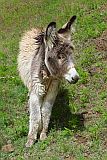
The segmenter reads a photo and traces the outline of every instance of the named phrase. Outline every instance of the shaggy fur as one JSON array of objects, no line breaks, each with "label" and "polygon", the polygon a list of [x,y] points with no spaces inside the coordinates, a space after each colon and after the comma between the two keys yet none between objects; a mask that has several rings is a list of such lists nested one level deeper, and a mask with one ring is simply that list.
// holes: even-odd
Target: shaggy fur
[{"label": "shaggy fur", "polygon": [[28,139],[26,145],[26,147],[30,147],[34,142],[37,138],[37,134],[40,133],[40,139],[42,140],[46,138],[46,134],[48,130],[48,126],[51,114],[52,107],[54,103],[55,99],[57,95],[59,83],[59,79],[63,78],[63,77],[71,83],[76,83],[79,77],[79,76],[74,67],[71,54],[73,51],[73,46],[71,42],[70,35],[70,31],[71,25],[74,21],[76,17],[74,15],[70,20],[65,26],[65,30],[64,31],[64,27],[58,31],[56,31],[56,24],[55,22],[51,22],[46,29],[47,30],[33,29],[25,33],[21,40],[20,45],[20,52],[18,56],[18,69],[22,80],[29,91],[29,99],[30,113],[29,128]]}]

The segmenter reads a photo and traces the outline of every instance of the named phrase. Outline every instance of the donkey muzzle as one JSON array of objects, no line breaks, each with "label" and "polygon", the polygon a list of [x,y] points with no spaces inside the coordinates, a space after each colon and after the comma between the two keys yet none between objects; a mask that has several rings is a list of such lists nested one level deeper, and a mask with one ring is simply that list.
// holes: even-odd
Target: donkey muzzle
[{"label": "donkey muzzle", "polygon": [[66,74],[65,73],[64,77],[70,84],[74,84],[78,82],[79,79],[79,75],[75,68],[70,68]]}]

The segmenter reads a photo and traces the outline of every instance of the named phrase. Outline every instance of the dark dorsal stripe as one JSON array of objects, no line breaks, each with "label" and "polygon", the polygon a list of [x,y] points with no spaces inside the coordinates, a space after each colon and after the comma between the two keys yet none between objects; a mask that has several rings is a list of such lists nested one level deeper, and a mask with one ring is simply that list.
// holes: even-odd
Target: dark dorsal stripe
[{"label": "dark dorsal stripe", "polygon": [[34,38],[36,40],[36,44],[39,45],[41,45],[44,41],[44,32],[41,32],[39,35]]}]

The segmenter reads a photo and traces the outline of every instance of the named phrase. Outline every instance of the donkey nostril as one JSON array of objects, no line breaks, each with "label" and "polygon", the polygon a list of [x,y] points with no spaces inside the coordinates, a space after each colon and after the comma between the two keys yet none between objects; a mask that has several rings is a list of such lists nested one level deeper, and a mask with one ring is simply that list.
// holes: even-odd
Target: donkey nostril
[{"label": "donkey nostril", "polygon": [[75,80],[72,76],[72,80],[74,81]]},{"label": "donkey nostril", "polygon": [[72,77],[72,79],[74,82],[75,83],[79,80],[79,76],[74,76],[76,77]]}]

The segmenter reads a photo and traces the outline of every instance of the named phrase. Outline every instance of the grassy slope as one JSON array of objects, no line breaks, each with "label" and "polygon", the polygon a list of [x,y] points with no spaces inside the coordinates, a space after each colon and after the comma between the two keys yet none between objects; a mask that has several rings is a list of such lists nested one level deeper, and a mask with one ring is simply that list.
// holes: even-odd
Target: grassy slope
[{"label": "grassy slope", "polygon": [[[77,160],[94,159],[102,160],[101,159],[107,160],[107,155],[106,151],[107,141],[107,108],[106,110],[107,103],[106,99],[107,95],[107,59],[105,59],[107,53],[96,51],[94,46],[91,41],[95,38],[101,35],[101,34],[107,27],[106,19],[107,15],[107,11],[101,9],[105,4],[107,0],[73,0],[75,1],[67,0],[39,0],[41,1],[33,0],[24,1],[18,0],[0,0],[0,28],[1,32],[0,41],[0,111],[0,127],[1,125],[0,147],[6,144],[10,139],[15,149],[13,153],[7,153],[1,152],[1,159],[12,159],[13,156],[16,160],[27,159],[36,159],[51,160],[68,159],[73,158]],[[21,82],[17,72],[17,64],[16,60],[18,52],[18,44],[21,34],[26,30],[36,26],[46,26],[51,21],[57,21],[59,27],[60,26],[69,19],[70,16],[75,14],[78,16],[77,25],[77,31],[74,36],[77,44],[77,52],[75,57],[77,61],[77,67],[80,74],[81,78],[78,84],[71,86],[67,84],[62,84],[59,95],[54,107],[51,120],[49,136],[47,140],[43,142],[39,142],[30,149],[28,151],[24,146],[28,129],[28,116],[26,113],[27,90]],[[88,111],[88,114],[80,114],[85,111]]]}]

